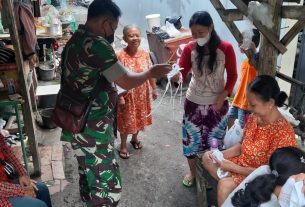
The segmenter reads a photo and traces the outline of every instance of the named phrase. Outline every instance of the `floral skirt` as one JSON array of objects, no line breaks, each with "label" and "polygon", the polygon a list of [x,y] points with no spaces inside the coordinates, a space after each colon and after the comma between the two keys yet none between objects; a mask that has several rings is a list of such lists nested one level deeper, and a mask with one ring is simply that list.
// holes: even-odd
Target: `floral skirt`
[{"label": "floral skirt", "polygon": [[220,111],[214,110],[213,105],[199,105],[190,101],[186,99],[184,105],[184,113],[182,125],[182,134],[183,152],[186,157],[190,159],[195,158],[198,153],[201,153],[209,149],[210,147],[208,136],[214,127],[216,127],[221,120],[227,113],[229,105],[227,99],[224,103]]}]

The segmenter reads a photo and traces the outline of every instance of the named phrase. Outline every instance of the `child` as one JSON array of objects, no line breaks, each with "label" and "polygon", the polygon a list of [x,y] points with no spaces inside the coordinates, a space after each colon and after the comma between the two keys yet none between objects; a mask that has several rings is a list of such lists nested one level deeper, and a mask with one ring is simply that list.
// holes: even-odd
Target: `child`
[{"label": "child", "polygon": [[[230,128],[234,123],[235,119],[238,119],[240,124],[243,129],[244,127],[246,118],[249,113],[248,106],[248,102],[246,98],[246,92],[248,84],[249,83],[256,77],[256,71],[255,67],[251,64],[250,60],[247,58],[241,63],[240,83],[237,90],[233,100],[232,104],[229,109],[228,116],[229,117],[228,122],[228,128]],[[257,29],[253,29],[254,34],[252,38],[252,43],[250,48],[254,54],[255,52],[256,54],[256,48],[258,47],[260,40],[260,34],[258,30]],[[241,52],[245,53],[244,49],[240,48]]]}]

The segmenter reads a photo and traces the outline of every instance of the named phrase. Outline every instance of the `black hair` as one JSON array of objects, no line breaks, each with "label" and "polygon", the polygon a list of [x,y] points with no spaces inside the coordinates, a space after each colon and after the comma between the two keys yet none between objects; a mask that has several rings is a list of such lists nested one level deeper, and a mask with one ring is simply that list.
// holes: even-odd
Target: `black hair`
[{"label": "black hair", "polygon": [[255,44],[256,48],[259,46],[260,40],[260,33],[258,29],[253,29],[253,33],[252,42]]},{"label": "black hair", "polygon": [[87,21],[89,20],[96,19],[102,16],[110,15],[112,17],[116,19],[118,19],[121,15],[122,14],[120,8],[111,0],[95,0],[89,5],[87,17]]},{"label": "black hair", "polygon": [[275,103],[276,106],[281,107],[283,106],[288,96],[285,92],[281,91],[280,90],[279,86],[275,78],[271,76],[267,75],[258,75],[253,81],[249,83],[248,88],[248,90],[252,92],[259,97],[262,101],[266,102],[270,100],[270,99],[274,99]]},{"label": "black hair", "polygon": [[[209,41],[207,44],[208,50],[209,48],[209,52],[210,58],[209,56],[208,66],[210,70],[211,73],[213,73],[215,62],[216,64],[217,53],[216,51],[221,42],[221,41],[213,26]],[[212,18],[208,12],[204,11],[196,11],[192,16],[189,22],[189,27],[193,26],[194,25],[199,25],[203,26],[210,27],[214,24]],[[204,55],[204,46],[199,46],[197,43],[196,48],[198,55],[196,59],[199,72],[200,70],[201,75],[203,74],[202,67]]]},{"label": "black hair", "polygon": [[269,164],[271,171],[276,171],[276,173],[261,175],[257,177],[246,185],[245,189],[238,190],[231,199],[233,206],[238,207],[257,207],[261,204],[270,200],[271,196],[274,191],[276,186],[283,186],[290,176],[305,172],[305,165],[302,161],[302,158],[305,158],[305,153],[301,149],[294,147],[285,147],[277,149],[273,152],[269,160]]}]

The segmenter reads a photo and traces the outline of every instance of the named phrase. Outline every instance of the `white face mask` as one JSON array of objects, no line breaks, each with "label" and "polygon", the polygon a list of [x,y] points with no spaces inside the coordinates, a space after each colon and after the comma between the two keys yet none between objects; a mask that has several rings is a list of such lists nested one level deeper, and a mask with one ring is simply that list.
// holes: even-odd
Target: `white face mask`
[{"label": "white face mask", "polygon": [[196,41],[199,46],[203,46],[209,41],[210,37],[210,33],[207,33],[209,34],[205,37],[199,38],[196,39]]}]

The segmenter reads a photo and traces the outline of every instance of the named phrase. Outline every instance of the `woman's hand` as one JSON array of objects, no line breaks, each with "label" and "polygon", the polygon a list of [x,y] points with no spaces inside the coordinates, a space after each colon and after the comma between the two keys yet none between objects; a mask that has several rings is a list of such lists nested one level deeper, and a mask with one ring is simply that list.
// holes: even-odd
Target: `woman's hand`
[{"label": "woman's hand", "polygon": [[172,77],[171,80],[172,81],[176,83],[179,82],[180,78],[180,76],[182,76],[180,72],[179,73]]},{"label": "woman's hand", "polygon": [[157,99],[158,93],[156,88],[153,88],[152,91],[152,99],[155,100]]},{"label": "woman's hand", "polygon": [[19,178],[19,183],[24,189],[25,187],[26,192],[26,196],[32,197],[36,197],[35,189],[37,192],[38,190],[38,189],[36,185],[36,181],[32,180],[27,176],[22,176],[20,177]]},{"label": "woman's hand", "polygon": [[31,187],[27,187],[29,188],[26,188],[26,192],[25,195],[31,197],[35,198],[36,196],[35,190]]},{"label": "woman's hand", "polygon": [[214,159],[213,152],[212,151],[208,151],[205,153],[208,159],[209,159],[212,163]]},{"label": "woman's hand", "polygon": [[202,157],[202,163],[204,166],[204,163],[215,164],[215,160],[214,162],[215,157],[216,156],[214,156],[212,151],[208,151],[204,153]]},{"label": "woman's hand", "polygon": [[221,94],[218,95],[213,105],[214,110],[219,111],[220,111],[223,105],[225,99],[228,95],[228,93],[225,89]]},{"label": "woman's hand", "polygon": [[21,186],[27,188],[25,187],[30,187],[31,185],[31,179],[27,176],[23,176],[19,177],[19,183]]},{"label": "woman's hand", "polygon": [[148,78],[155,78],[164,77],[172,70],[172,66],[169,64],[157,64],[152,66],[149,72],[150,73],[150,77]]},{"label": "woman's hand", "polygon": [[221,161],[220,161],[216,159],[215,160],[216,162],[219,167],[220,168],[224,171],[226,171],[230,172],[234,171],[234,166],[235,168],[236,164],[230,161],[225,159]]}]

